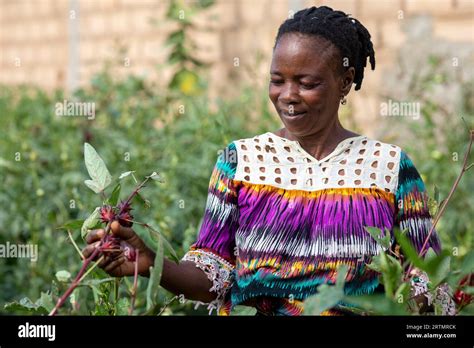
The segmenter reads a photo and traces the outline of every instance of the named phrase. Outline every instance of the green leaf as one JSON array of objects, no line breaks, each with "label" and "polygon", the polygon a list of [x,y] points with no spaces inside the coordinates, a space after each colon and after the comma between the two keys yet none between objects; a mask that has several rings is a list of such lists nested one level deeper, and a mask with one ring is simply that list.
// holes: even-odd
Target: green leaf
[{"label": "green leaf", "polygon": [[161,183],[164,183],[164,181],[162,177],[156,172],[154,172],[148,176],[146,177],[151,179],[157,181]]},{"label": "green leaf", "polygon": [[400,283],[402,278],[402,266],[399,260],[388,254],[384,252],[377,255],[372,257],[371,263],[367,265],[367,267],[381,274],[381,280],[384,285],[385,289],[385,295],[391,298],[394,296],[395,289],[399,288]]},{"label": "green leaf", "polygon": [[436,216],[436,215],[438,211],[439,206],[437,201],[430,197],[428,199],[428,204],[429,212],[431,216]]},{"label": "green leaf", "polygon": [[57,228],[58,229],[71,230],[75,230],[81,228],[83,225],[85,220],[80,219],[78,220],[72,220],[67,222],[63,225]]},{"label": "green leaf", "polygon": [[383,237],[380,235],[382,235],[382,231],[378,228],[369,226],[364,226],[365,230],[373,237],[375,241],[381,245],[384,249],[385,250],[389,248],[390,248],[390,231],[386,230],[386,231]]},{"label": "green leaf", "polygon": [[382,294],[373,294],[369,295],[345,296],[344,302],[355,306],[366,311],[373,315],[407,315],[408,312],[406,302],[398,303],[387,297]]},{"label": "green leaf", "polygon": [[382,273],[381,256],[381,254],[380,254],[372,257],[371,262],[370,264],[366,264],[368,268],[369,268],[375,271],[375,272]]},{"label": "green leaf", "polygon": [[135,173],[135,171],[128,171],[123,173],[119,176],[119,180],[120,180],[132,174],[133,173]]},{"label": "green leaf", "polygon": [[121,185],[122,184],[118,183],[113,190],[109,199],[109,204],[113,206],[116,206],[119,200],[120,196],[121,189]]},{"label": "green leaf", "polygon": [[343,291],[345,283],[345,279],[347,275],[348,271],[348,266],[344,265],[341,265],[338,269],[337,274],[336,283],[335,285],[337,289]]},{"label": "green leaf", "polygon": [[384,285],[385,292],[388,297],[392,297],[395,288],[394,285],[392,268],[390,267],[389,260],[386,254],[381,252],[380,257],[382,268],[382,281]]},{"label": "green leaf", "polygon": [[156,302],[160,285],[161,278],[163,266],[164,257],[163,246],[163,240],[160,234],[157,241],[157,246],[155,259],[154,266],[150,268],[150,277],[147,288],[146,297],[146,309],[147,311],[151,309],[156,306]]},{"label": "green leaf", "polygon": [[425,263],[424,269],[427,273],[434,288],[441,283],[447,278],[450,272],[451,258],[446,252],[444,252],[432,258],[427,259]]},{"label": "green leaf", "polygon": [[116,315],[128,315],[129,308],[130,306],[130,302],[128,298],[127,297],[123,297],[119,299],[119,300],[116,304]]},{"label": "green leaf", "polygon": [[337,292],[332,289],[335,287],[323,284],[318,287],[318,292],[316,295],[312,296],[304,302],[304,313],[308,315],[320,315],[324,311],[335,306],[343,297]]},{"label": "green leaf", "polygon": [[55,305],[53,301],[51,293],[49,293],[41,292],[41,296],[38,303],[38,301],[37,300],[37,304],[40,305],[48,311],[48,313],[50,312],[54,309]]},{"label": "green leaf", "polygon": [[436,202],[439,202],[439,190],[437,186],[435,184],[434,186],[434,193],[433,197]]},{"label": "green leaf", "polygon": [[438,256],[437,255],[433,248],[429,247],[426,253],[425,252],[424,260],[427,261],[434,259]]},{"label": "green leaf", "polygon": [[93,190],[98,189],[102,192],[111,182],[111,176],[104,162],[93,147],[89,143],[84,143],[84,154],[85,164],[88,172],[94,184],[89,183],[91,182],[86,183],[87,186]]},{"label": "green leaf", "polygon": [[396,240],[400,246],[405,257],[415,266],[419,268],[424,270],[424,264],[420,257],[419,256],[408,237],[402,232],[398,231],[395,231],[395,236]]},{"label": "green leaf", "polygon": [[136,200],[141,204],[142,204],[145,209],[147,209],[151,207],[151,202],[147,199],[139,192],[138,191],[134,198]]},{"label": "green leaf", "polygon": [[178,264],[180,263],[180,260],[177,255],[175,251],[171,245],[166,238],[162,237],[164,248],[169,254],[169,255],[174,262]]},{"label": "green leaf", "polygon": [[394,299],[398,302],[398,300],[400,297],[403,301],[402,303],[408,300],[410,292],[410,285],[408,282],[404,282],[400,284],[394,295]]},{"label": "green leaf", "polygon": [[161,232],[149,225],[148,224],[148,229],[150,233],[151,238],[155,241],[157,242],[160,240],[162,241],[164,248],[169,254],[172,259],[175,263],[179,264],[180,260],[177,255],[174,249],[167,239],[163,236]]},{"label": "green leaf", "polygon": [[461,266],[461,276],[467,275],[468,274],[473,273],[474,269],[474,251],[470,251],[463,259]]},{"label": "green leaf", "polygon": [[67,282],[71,277],[71,273],[65,270],[62,270],[57,272],[56,273],[55,275],[58,280],[58,281],[63,282]]},{"label": "green leaf", "polygon": [[[4,305],[4,309],[9,312],[17,314],[20,313],[32,314],[35,315],[48,314],[49,312],[48,308],[54,308],[51,306],[52,300],[49,302],[46,297],[42,293],[41,298],[34,303],[27,297],[23,298],[18,302],[16,301],[8,303]],[[47,303],[43,303],[44,300]]]},{"label": "green leaf", "polygon": [[381,230],[378,228],[370,226],[364,226],[365,230],[377,241],[381,233]]},{"label": "green leaf", "polygon": [[92,290],[94,299],[94,303],[96,307],[99,306],[99,299],[101,295],[101,293],[97,286],[93,285],[89,285],[89,286]]},{"label": "green leaf", "polygon": [[85,180],[84,183],[86,186],[96,193],[99,193],[104,190],[103,189],[99,184],[92,180]]},{"label": "green leaf", "polygon": [[474,295],[474,286],[467,286],[461,290],[463,291],[463,292],[470,295]]},{"label": "green leaf", "polygon": [[96,207],[94,211],[84,222],[81,229],[81,236],[84,240],[89,230],[94,228],[99,222],[100,211],[100,207]]},{"label": "green leaf", "polygon": [[389,228],[385,228],[385,234],[383,238],[382,237],[380,242],[385,249],[389,249],[391,245],[391,234],[390,230],[387,229]]},{"label": "green leaf", "polygon": [[238,305],[234,307],[232,311],[232,315],[241,316],[254,316],[256,313],[256,308],[247,306]]},{"label": "green leaf", "polygon": [[112,282],[116,280],[118,278],[107,277],[109,278],[97,279],[86,279],[82,281],[79,285],[80,286],[88,286],[92,287],[93,286],[97,286],[103,283]]},{"label": "green leaf", "polygon": [[348,269],[346,265],[342,265],[338,270],[337,277],[335,285],[331,286],[327,284],[323,284],[318,287],[317,294],[310,297],[304,301],[304,313],[308,315],[318,315],[322,312],[335,306],[344,298],[344,287],[346,274]]}]

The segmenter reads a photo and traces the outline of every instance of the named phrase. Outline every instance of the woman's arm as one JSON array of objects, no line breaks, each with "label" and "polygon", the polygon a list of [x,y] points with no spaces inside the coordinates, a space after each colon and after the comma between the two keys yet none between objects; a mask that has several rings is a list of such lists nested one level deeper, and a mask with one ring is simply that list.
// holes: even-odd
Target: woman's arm
[{"label": "woman's arm", "polygon": [[[233,180],[237,169],[237,150],[235,145],[232,141],[224,150],[220,151],[210,178],[208,188],[208,195],[203,219],[197,240],[189,249],[179,264],[174,263],[165,259],[163,269],[161,284],[164,288],[178,295],[182,294],[190,300],[208,304],[210,312],[214,309],[226,316],[229,302],[227,296],[233,283],[235,264],[235,235],[239,225],[238,188],[238,184]],[[132,229],[122,226],[117,221],[111,224],[112,233],[121,240],[121,249],[128,247],[122,243],[128,244],[138,251],[138,273],[143,276],[149,276],[149,268],[154,264],[155,254],[145,244]],[[124,253],[120,251],[105,258],[99,265],[112,276],[129,276],[134,274],[135,264],[125,257]],[[85,249],[85,256],[90,255],[103,234],[104,230],[97,230],[90,233],[87,240],[90,245]]]},{"label": "woman's arm", "polygon": [[[203,270],[197,268],[195,263],[190,261],[182,261],[178,264],[165,258],[164,260],[161,284],[167,290],[177,295],[183,295],[188,299],[207,303],[213,301],[216,297],[216,293],[209,291],[213,284]],[[139,258],[138,263],[138,271],[141,276],[149,276],[149,268],[154,265],[155,254],[139,237],[132,228],[122,226],[117,222],[113,222],[111,228],[112,234],[126,244],[121,244],[121,251],[105,255],[104,259],[98,266],[114,277],[133,276],[135,267],[133,260],[128,260],[123,251],[122,247],[131,247],[138,251]],[[98,245],[103,235],[104,229],[91,231],[86,240],[89,245],[83,251],[84,256],[88,257]]]},{"label": "woman's arm", "polygon": [[200,301],[206,303],[213,301],[216,297],[216,292],[210,292],[210,288],[212,287],[212,283],[201,269],[197,268],[195,263],[190,261],[182,261],[178,264],[165,258],[164,260],[163,271],[161,281],[162,286],[169,291],[177,295],[184,295],[185,298],[196,301]]}]

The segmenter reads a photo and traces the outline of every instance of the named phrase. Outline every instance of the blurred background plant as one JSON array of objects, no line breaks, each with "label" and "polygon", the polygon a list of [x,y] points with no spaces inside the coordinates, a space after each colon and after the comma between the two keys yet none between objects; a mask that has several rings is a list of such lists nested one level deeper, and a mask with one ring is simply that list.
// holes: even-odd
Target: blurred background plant
[{"label": "blurred background plant", "polygon": [[[190,97],[182,95],[178,108],[174,109],[165,104],[166,90],[159,93],[145,81],[132,75],[122,80],[115,80],[106,70],[95,77],[88,88],[77,91],[74,98],[96,104],[95,121],[82,117],[59,117],[54,115],[55,103],[65,98],[61,90],[50,96],[38,89],[26,87],[14,88],[2,88],[0,94],[1,126],[5,134],[0,140],[0,178],[3,188],[0,192],[0,222],[3,232],[0,236],[0,244],[39,244],[39,256],[37,264],[26,259],[0,258],[0,284],[1,302],[25,296],[37,298],[41,291],[47,290],[56,272],[63,269],[77,271],[77,256],[64,231],[55,229],[69,220],[84,218],[90,208],[98,204],[97,199],[83,183],[87,176],[82,154],[83,142],[91,142],[110,167],[116,173],[134,170],[142,177],[156,170],[166,179],[166,185],[151,187],[142,195],[154,203],[149,209],[136,210],[137,221],[144,221],[143,215],[156,223],[181,256],[194,240],[203,214],[210,175],[219,151],[234,139],[246,137],[252,132],[266,132],[268,126],[278,127],[266,104],[260,101],[267,97],[264,92],[256,93],[250,88],[244,89],[240,100],[227,101],[217,100],[218,111],[210,110],[206,95]],[[249,130],[247,115],[258,107],[262,120],[261,124]],[[121,189],[130,193],[131,181],[129,187]],[[140,296],[137,296],[137,309],[140,305]],[[178,93],[180,89],[171,89],[171,93]]]},{"label": "blurred background plant", "polygon": [[[0,258],[0,312],[6,302],[27,297],[34,299],[40,298],[41,293],[51,291],[56,295],[64,290],[67,280],[54,275],[63,269],[75,275],[79,269],[78,255],[69,241],[65,231],[56,229],[69,220],[86,218],[92,207],[99,204],[96,197],[82,182],[88,177],[83,161],[83,142],[91,142],[114,173],[135,170],[140,177],[158,170],[163,176],[167,184],[149,187],[143,196],[150,198],[135,213],[137,221],[154,221],[181,257],[195,239],[203,215],[210,175],[219,151],[233,140],[245,137],[254,132],[264,132],[278,127],[278,122],[269,109],[265,89],[256,93],[254,86],[243,87],[240,98],[229,100],[209,100],[205,88],[205,66],[200,66],[199,76],[192,71],[199,63],[189,56],[181,45],[185,39],[187,23],[170,35],[169,42],[175,45],[168,63],[179,66],[168,89],[161,89],[143,78],[131,75],[124,78],[114,78],[113,64],[109,64],[92,79],[89,86],[80,89],[69,99],[61,89],[51,94],[30,86],[10,87],[2,86],[0,90],[1,128],[5,134],[0,139],[0,179],[2,183],[0,194],[0,224],[2,230],[0,244],[38,244],[38,262],[32,263],[29,259]],[[103,284],[104,274],[101,270],[92,272],[99,279],[88,286],[95,286],[94,294],[81,288],[72,300],[81,306],[70,306],[71,313],[120,314],[124,303],[113,308],[93,305],[115,294]],[[85,117],[62,117],[55,115],[55,104],[67,100],[95,103],[95,120],[89,120]],[[206,313],[205,309],[197,312],[189,305],[173,300],[165,314]],[[146,280],[140,278],[136,306],[137,312],[142,312],[145,304]],[[24,300],[25,308],[16,303],[8,307],[11,312],[22,312],[29,306],[32,312],[42,312],[32,301]],[[248,114],[260,114],[260,123],[248,123]],[[147,232],[137,227],[137,231],[149,244],[153,244]],[[131,192],[133,181],[124,182],[123,192]],[[172,295],[162,293],[160,300],[163,304],[171,299]],[[174,19],[177,9],[171,2],[169,16]],[[84,245],[77,230],[74,239],[80,245]],[[43,293],[43,302],[48,303],[48,296]]]},{"label": "blurred background plant", "polygon": [[[407,32],[407,41],[400,50],[393,70],[384,72],[384,83],[381,93],[382,100],[387,101],[417,103],[421,108],[419,118],[406,117],[386,117],[384,121],[386,137],[395,143],[400,144],[412,159],[423,179],[431,199],[431,214],[436,215],[437,209],[434,200],[440,203],[445,199],[462,168],[463,158],[469,143],[469,130],[474,128],[474,46],[450,42],[433,37],[432,21],[428,16],[413,17],[411,25],[404,27]],[[460,182],[447,210],[438,224],[437,228],[445,248],[462,256],[474,248],[474,222],[472,218],[474,210],[474,181],[472,177],[472,167]],[[467,164],[474,163],[472,152]]]}]

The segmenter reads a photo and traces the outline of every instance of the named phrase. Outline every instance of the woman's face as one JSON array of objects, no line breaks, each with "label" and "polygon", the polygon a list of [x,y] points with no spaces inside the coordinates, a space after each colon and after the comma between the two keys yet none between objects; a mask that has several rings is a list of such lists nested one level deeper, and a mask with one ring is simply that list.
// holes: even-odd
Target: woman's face
[{"label": "woman's face", "polygon": [[336,119],[341,96],[344,92],[348,93],[353,82],[354,69],[350,68],[346,73],[340,74],[342,63],[339,51],[334,45],[325,39],[294,33],[283,34],[274,50],[270,71],[271,79],[269,86],[269,96],[286,128],[295,136],[305,136],[313,134],[331,125]]}]

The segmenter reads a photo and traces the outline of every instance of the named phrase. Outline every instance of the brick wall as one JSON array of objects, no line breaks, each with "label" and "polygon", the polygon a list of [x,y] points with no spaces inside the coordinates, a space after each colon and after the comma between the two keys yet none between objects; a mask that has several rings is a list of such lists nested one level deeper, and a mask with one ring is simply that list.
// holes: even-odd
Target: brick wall
[{"label": "brick wall", "polygon": [[[50,90],[57,87],[69,87],[86,84],[94,72],[98,72],[106,60],[117,62],[118,74],[136,73],[164,83],[172,73],[169,69],[157,70],[156,66],[165,62],[167,50],[162,43],[171,29],[163,20],[168,4],[163,0],[0,0],[0,83],[9,84],[32,83]],[[218,0],[215,5],[195,18],[197,30],[192,34],[199,46],[197,56],[213,65],[209,72],[212,95],[229,95],[233,97],[235,81],[252,81],[263,86],[267,83],[273,41],[280,23],[287,17],[292,6],[328,5],[352,14],[364,24],[372,34],[375,45],[377,60],[376,72],[366,72],[363,89],[350,95],[349,102],[354,106],[355,116],[369,134],[374,132],[367,121],[377,109],[377,88],[381,82],[382,72],[393,63],[397,48],[403,45],[405,38],[404,27],[406,19],[415,14],[428,14],[434,17],[434,35],[450,40],[472,43],[474,36],[474,2],[470,0],[365,0],[300,1],[290,0]],[[128,51],[122,54],[118,53],[120,47],[127,47]],[[256,63],[256,54],[262,55],[261,63]],[[235,66],[235,58],[239,59],[239,65]],[[70,40],[71,36],[79,39]]]}]

